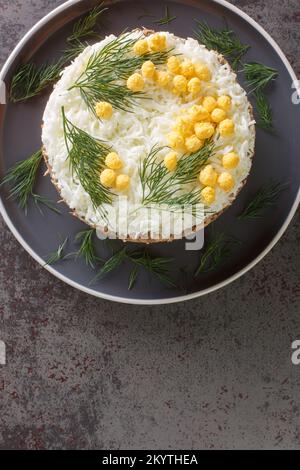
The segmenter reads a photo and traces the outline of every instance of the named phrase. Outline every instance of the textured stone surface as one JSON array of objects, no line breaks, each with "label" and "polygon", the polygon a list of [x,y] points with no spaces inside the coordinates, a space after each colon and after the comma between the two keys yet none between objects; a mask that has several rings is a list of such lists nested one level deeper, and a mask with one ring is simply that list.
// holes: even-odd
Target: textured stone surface
[{"label": "textured stone surface", "polygon": [[[255,269],[229,287],[203,298],[183,304],[152,308],[123,306],[92,298],[65,285],[37,265],[18,244],[1,219],[0,224],[0,338],[7,343],[8,365],[0,367],[1,420],[0,448],[34,449],[97,448],[125,449],[138,448],[300,448],[300,367],[293,366],[290,359],[292,341],[300,335],[300,288],[299,283],[300,227],[298,214],[279,244]],[[233,2],[261,23],[280,45],[299,74],[300,14],[299,0],[237,0]],[[0,59],[2,63],[25,31],[47,12],[63,2],[57,0],[0,0]]]}]

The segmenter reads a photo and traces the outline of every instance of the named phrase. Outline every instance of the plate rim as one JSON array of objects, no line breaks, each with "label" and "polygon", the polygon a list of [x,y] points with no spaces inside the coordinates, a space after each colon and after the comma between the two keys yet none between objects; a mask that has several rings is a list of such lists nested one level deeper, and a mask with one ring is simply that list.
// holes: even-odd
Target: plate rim
[{"label": "plate rim", "polygon": [[[27,253],[45,269],[57,278],[74,288],[80,291],[101,299],[125,304],[138,305],[164,305],[191,300],[208,294],[216,291],[230,284],[241,277],[252,269],[271,251],[281,238],[286,231],[294,216],[300,203],[300,186],[297,195],[293,204],[281,228],[265,249],[250,263],[242,269],[225,280],[203,290],[189,294],[180,296],[162,299],[145,299],[120,297],[99,292],[84,286],[69,278],[59,272],[51,266],[46,266],[44,261],[29,245],[15,227],[6,210],[1,197],[0,198],[0,212],[6,224],[14,236]],[[8,57],[3,66],[0,73],[0,83],[5,83],[5,78],[11,64],[31,37],[33,35],[50,20],[70,6],[81,2],[81,0],[68,0],[52,10],[31,27],[27,33],[22,37]],[[278,44],[264,28],[252,18],[239,8],[225,0],[209,0],[212,2],[222,6],[230,10],[245,20],[259,32],[263,35],[278,55],[282,61],[290,75],[293,83],[297,81],[297,77],[288,59]]]}]

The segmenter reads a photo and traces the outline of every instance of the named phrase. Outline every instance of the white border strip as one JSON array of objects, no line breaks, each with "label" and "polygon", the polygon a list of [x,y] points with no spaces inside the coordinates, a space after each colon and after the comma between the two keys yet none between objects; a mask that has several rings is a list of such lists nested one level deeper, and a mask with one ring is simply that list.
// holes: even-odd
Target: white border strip
[{"label": "white border strip", "polygon": [[[44,266],[44,260],[37,255],[25,241],[14,226],[7,213],[3,204],[2,200],[0,200],[0,212],[9,228],[15,237],[23,247],[35,260],[52,274],[64,282],[77,289],[94,296],[103,299],[127,304],[142,305],[155,305],[168,304],[190,300],[207,294],[215,291],[227,285],[236,280],[250,270],[266,256],[281,238],[294,216],[300,202],[300,187],[298,193],[287,219],[281,229],[263,252],[259,256],[243,269],[234,275],[222,282],[200,292],[178,297],[163,299],[152,300],[140,299],[133,299],[118,297],[101,293],[81,285],[69,279],[50,266]],[[58,7],[48,14],[32,27],[15,48],[4,65],[0,74],[0,81],[4,79],[12,63],[30,37],[34,34],[51,19],[71,5],[77,3],[81,0],[69,0],[62,5]],[[279,46],[265,30],[255,21],[249,16],[239,9],[225,0],[210,0],[213,2],[223,6],[235,13],[244,19],[266,38],[279,56],[290,74],[293,82],[298,80],[287,58]]]}]

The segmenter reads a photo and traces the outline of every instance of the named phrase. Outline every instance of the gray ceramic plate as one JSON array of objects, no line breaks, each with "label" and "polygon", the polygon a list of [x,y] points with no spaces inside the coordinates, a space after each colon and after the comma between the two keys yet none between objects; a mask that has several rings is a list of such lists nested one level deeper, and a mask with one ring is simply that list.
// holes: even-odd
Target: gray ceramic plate
[{"label": "gray ceramic plate", "polygon": [[[130,266],[126,265],[95,285],[89,285],[94,273],[82,261],[69,259],[53,267],[46,267],[49,271],[70,285],[96,296],[117,301],[142,304],[167,303],[190,299],[218,289],[242,275],[266,255],[279,239],[289,224],[299,202],[300,170],[299,150],[300,146],[300,107],[291,103],[292,83],[296,78],[284,54],[265,31],[241,11],[223,0],[187,0],[166,2],[177,19],[167,26],[163,27],[179,36],[185,37],[193,35],[194,19],[206,20],[211,26],[224,26],[224,18],[241,40],[252,46],[246,59],[262,62],[279,70],[279,79],[269,94],[275,117],[276,137],[258,130],[256,154],[252,171],[247,184],[232,207],[206,231],[208,238],[212,229],[232,235],[243,242],[234,246],[231,256],[215,271],[203,274],[195,280],[193,274],[200,258],[200,252],[185,251],[183,241],[153,246],[148,250],[154,255],[162,255],[174,258],[172,273],[179,287],[175,289],[165,287],[145,273],[141,274],[135,288],[131,292],[127,289]],[[39,263],[44,264],[44,257],[58,246],[59,240],[69,236],[72,240],[77,232],[85,228],[83,224],[69,215],[68,207],[64,207],[61,217],[45,209],[44,216],[34,207],[30,207],[27,217],[8,196],[7,189],[1,189],[0,209],[5,220],[16,237],[23,246]],[[55,10],[38,23],[17,46],[2,70],[1,78],[7,85],[17,65],[32,58],[38,63],[44,63],[58,57],[75,20],[98,2],[85,0],[71,0]],[[23,104],[1,106],[1,176],[16,162],[31,154],[41,145],[40,136],[41,117],[50,91]],[[126,28],[131,29],[142,26],[153,28],[153,18],[148,16],[140,17],[149,13],[160,19],[164,14],[165,4],[159,0],[143,1],[108,1],[110,6],[102,33],[120,33]],[[275,208],[266,211],[263,218],[242,223],[236,218],[245,204],[255,193],[259,187],[271,179],[289,184]],[[48,177],[43,179],[41,170],[37,191],[57,201],[57,194]],[[97,240],[97,247],[102,256],[110,256],[109,248]],[[70,243],[68,249],[73,252],[74,246]]]}]

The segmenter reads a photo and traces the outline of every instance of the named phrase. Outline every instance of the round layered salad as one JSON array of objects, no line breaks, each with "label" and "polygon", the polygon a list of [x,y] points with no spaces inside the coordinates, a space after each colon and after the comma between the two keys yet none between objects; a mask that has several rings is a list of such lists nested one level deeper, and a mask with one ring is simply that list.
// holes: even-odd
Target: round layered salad
[{"label": "round layered salad", "polygon": [[[120,36],[110,35],[100,42],[88,47],[64,70],[49,99],[43,117],[42,138],[45,157],[52,179],[63,199],[75,215],[100,232],[115,234],[124,240],[145,241],[163,241],[181,237],[213,221],[233,202],[250,172],[255,142],[255,123],[246,93],[238,83],[236,75],[223,57],[190,38],[182,39],[170,33],[137,30]],[[165,216],[170,216],[173,223],[167,230]],[[193,217],[183,217],[187,212]]]}]

